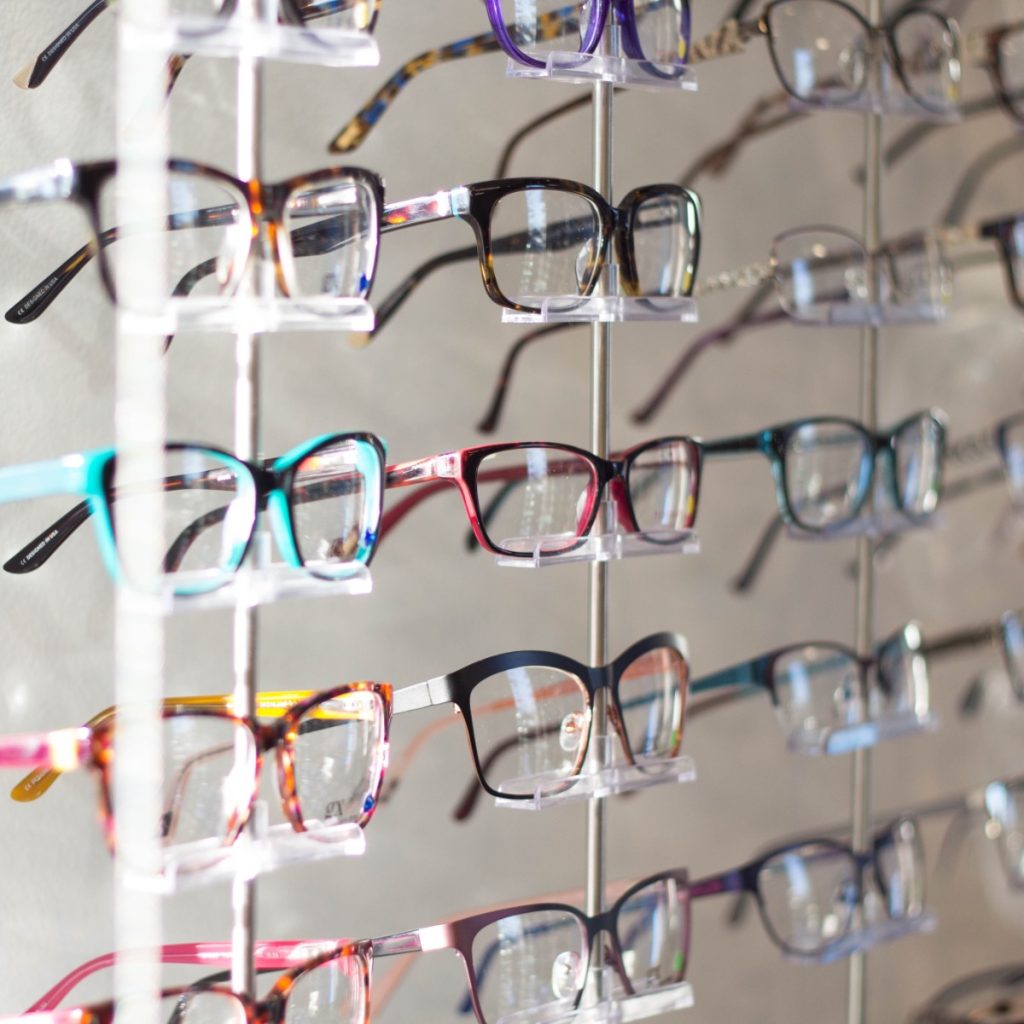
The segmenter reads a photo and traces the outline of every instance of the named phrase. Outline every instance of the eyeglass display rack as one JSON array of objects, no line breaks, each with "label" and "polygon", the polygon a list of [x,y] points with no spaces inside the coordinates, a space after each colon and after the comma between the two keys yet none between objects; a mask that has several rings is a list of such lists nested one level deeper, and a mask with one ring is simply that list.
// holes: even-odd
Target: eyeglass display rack
[{"label": "eyeglass display rack", "polygon": [[[160,899],[151,894],[179,889],[173,874],[150,886],[128,865],[154,864],[149,816],[144,809],[161,768],[147,757],[146,729],[154,729],[162,688],[164,604],[157,606],[119,588],[117,596],[117,704],[151,704],[152,712],[118,734],[118,764],[132,764],[133,771],[118,778],[128,812],[119,815],[119,832],[126,840],[115,861],[118,948],[139,949],[159,945]],[[265,12],[249,14],[242,5],[231,34],[208,47],[191,50],[238,60],[238,172],[241,177],[259,177],[261,91],[260,63],[267,57],[351,67],[373,63],[377,45],[354,37],[347,57],[319,62],[315,51],[286,36]],[[299,578],[261,555],[209,603],[187,601],[188,606],[234,608],[235,698],[239,713],[252,714],[255,710],[257,605],[287,597],[355,595],[372,587],[368,572],[333,587]],[[159,350],[159,326],[118,314],[118,447],[147,438],[157,458],[165,433],[166,368]],[[328,856],[362,853],[361,834],[331,851],[306,852],[296,836],[278,852],[258,814],[236,855],[206,881],[231,881],[234,910],[232,984],[238,991],[254,991],[254,878],[266,869]],[[588,800],[587,912],[593,914],[605,908],[606,796],[636,787],[627,780],[615,781],[607,732],[607,709],[602,691],[595,700],[596,742],[575,798]],[[315,326],[275,316],[257,301],[244,318],[207,324],[213,331],[240,327],[236,335],[235,450],[243,460],[259,458],[259,334],[264,330]],[[146,0],[121,0],[133,14],[119,25],[120,109],[137,111],[140,85],[152,82],[155,59],[183,49],[182,34],[152,33],[142,42],[136,23],[159,17],[158,5]],[[593,665],[608,662],[609,558],[621,557],[634,544],[606,520],[606,530],[572,561],[587,561],[589,658]],[[591,1024],[616,1024],[691,1005],[694,996],[688,984],[614,1003],[601,995],[612,989],[612,971],[595,965],[592,989],[579,1012],[565,1019]],[[591,451],[606,459],[610,451],[612,322],[635,318],[620,312],[593,316],[591,346]],[[612,84],[636,84],[626,75],[609,73],[562,78],[574,82],[594,81],[594,188],[611,201],[613,111]],[[927,914],[910,929],[867,921],[838,954],[850,956],[848,1021],[864,1021],[866,980],[863,952],[873,944],[935,926]],[[865,113],[866,180],[863,236],[869,248],[880,240],[881,156],[881,111],[874,106]],[[876,587],[869,529],[850,531],[857,536],[857,649],[870,652]],[[852,833],[855,848],[866,842],[871,816],[871,741],[856,746],[852,762]],[[877,426],[878,323],[863,326],[860,420],[871,429]],[[126,173],[151,184],[154,161],[160,159],[164,140],[158,130],[143,147],[136,132],[119,134],[119,157]],[[115,975],[115,996],[138,995],[138,963],[129,974]],[[661,782],[683,782],[695,777],[691,762],[681,757]],[[594,59],[601,68],[616,68],[620,59],[608,51]],[[366,330],[366,310],[345,322],[353,330]],[[879,0],[871,0],[870,19],[877,21],[881,13]],[[267,282],[253,281],[253,295],[264,295]],[[695,539],[688,539],[678,549],[694,551]],[[261,537],[258,552],[269,549],[269,538]],[[138,344],[149,328],[151,345]],[[534,564],[552,564],[538,555]]]}]

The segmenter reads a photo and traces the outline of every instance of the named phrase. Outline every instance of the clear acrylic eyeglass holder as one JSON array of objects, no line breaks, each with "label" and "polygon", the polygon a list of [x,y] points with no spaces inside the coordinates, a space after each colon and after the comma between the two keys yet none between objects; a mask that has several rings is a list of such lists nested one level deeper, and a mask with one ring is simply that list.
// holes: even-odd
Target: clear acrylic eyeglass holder
[{"label": "clear acrylic eyeglass holder", "polygon": [[695,781],[698,776],[693,758],[683,755],[671,758],[645,759],[642,765],[614,764],[618,741],[616,737],[608,735],[591,738],[588,761],[579,776],[566,778],[562,772],[550,771],[513,779],[500,785],[498,790],[507,794],[533,792],[527,799],[499,796],[495,798],[495,806],[524,810],[542,810],[548,807],[611,796],[667,784],[679,784]]},{"label": "clear acrylic eyeglass holder", "polygon": [[519,296],[516,301],[539,309],[536,313],[502,308],[502,323],[517,324],[570,323],[663,322],[695,323],[699,320],[696,300],[688,297],[665,297],[657,296],[643,297],[614,294],[603,294],[586,297],[574,296],[547,297],[526,295]]},{"label": "clear acrylic eyeglass holder", "polygon": [[613,993],[622,987],[613,968],[608,967],[600,968],[592,967],[588,973],[587,987],[577,1008],[571,998],[500,1016],[495,1024],[625,1024],[692,1007],[694,1003],[693,989],[689,982],[675,983],[630,996],[624,994],[600,996],[596,993]]},{"label": "clear acrylic eyeglass holder", "polygon": [[823,97],[814,103],[803,102],[793,95],[788,96],[790,109],[804,113],[812,113],[823,108],[865,114],[900,116],[941,123],[954,123],[963,119],[959,108],[944,106],[947,101],[941,97],[934,100],[934,109],[925,106],[907,93],[883,55],[877,54],[875,58],[881,60],[880,74],[872,75],[869,70],[865,75],[865,85],[855,98],[849,98],[850,85],[843,83],[836,89],[836,99],[830,99],[827,91],[816,85],[817,75],[814,66],[814,56],[808,51],[794,51],[792,72],[797,89],[809,93],[813,92]]},{"label": "clear acrylic eyeglass holder", "polygon": [[796,754],[835,756],[875,746],[879,743],[937,729],[937,720],[930,711],[918,712],[908,710],[873,718],[863,722],[839,726],[794,730],[787,738],[787,749]]},{"label": "clear acrylic eyeglass holder", "polygon": [[370,332],[376,322],[372,306],[366,300],[325,296],[292,298],[276,295],[271,291],[265,296],[239,295],[226,299],[222,297],[202,297],[170,298],[162,308],[151,313],[125,312],[126,323],[136,330],[159,333],[170,337],[181,331],[254,334],[289,331],[318,332]]},{"label": "clear acrylic eyeglass holder", "polygon": [[313,576],[307,571],[274,559],[270,532],[260,530],[255,534],[247,560],[226,584],[209,591],[190,594],[174,593],[174,589],[183,590],[191,584],[201,591],[204,581],[209,578],[202,572],[176,572],[163,590],[155,597],[165,615],[216,609],[233,609],[239,606],[255,607],[288,599],[360,595],[372,592],[372,577],[369,569],[360,563],[354,563],[349,573],[338,579],[322,579]]},{"label": "clear acrylic eyeglass holder", "polygon": [[669,90],[695,92],[698,88],[697,76],[693,68],[667,63],[660,63],[598,53],[590,55],[572,51],[551,51],[545,55],[545,67],[528,66],[509,57],[506,70],[507,78],[544,79],[572,84],[610,83],[620,88],[632,88],[653,91]]},{"label": "clear acrylic eyeglass holder", "polygon": [[605,499],[589,535],[575,540],[571,534],[509,538],[499,541],[498,546],[508,551],[520,551],[530,557],[517,557],[505,554],[495,555],[496,565],[508,567],[534,569],[570,564],[604,562],[642,556],[698,553],[700,549],[699,537],[694,530],[655,530],[633,533],[623,530],[617,517],[614,504]]},{"label": "clear acrylic eyeglass holder", "polygon": [[876,303],[854,304],[849,302],[830,304],[819,322],[828,326],[909,326],[941,323],[947,319],[949,311],[947,305],[936,300],[906,303]]},{"label": "clear acrylic eyeglass holder", "polygon": [[380,63],[380,53],[376,42],[366,30],[318,26],[315,19],[302,26],[282,23],[278,18],[278,0],[261,0],[261,17],[253,17],[250,4],[240,3],[236,12],[228,17],[181,15],[168,18],[166,26],[161,29],[158,45],[170,53],[226,58],[233,58],[243,55],[254,58],[346,68],[375,66]]},{"label": "clear acrylic eyeglass holder", "polygon": [[355,823],[345,823],[314,831],[296,833],[289,823],[268,824],[268,809],[264,800],[254,803],[251,823],[231,846],[225,846],[217,839],[200,840],[163,850],[162,871],[157,875],[146,875],[127,869],[126,881],[134,888],[167,895],[220,882],[231,882],[239,878],[251,879],[283,867],[364,854],[366,846],[364,831]]},{"label": "clear acrylic eyeglass holder", "polygon": [[786,952],[785,958],[794,962],[812,964],[828,964],[847,958],[856,953],[866,951],[881,944],[911,936],[932,933],[937,926],[937,918],[933,913],[923,908],[915,914],[901,919],[892,919],[887,916],[880,896],[873,891],[866,894],[862,906],[864,921],[822,953],[810,955]]}]

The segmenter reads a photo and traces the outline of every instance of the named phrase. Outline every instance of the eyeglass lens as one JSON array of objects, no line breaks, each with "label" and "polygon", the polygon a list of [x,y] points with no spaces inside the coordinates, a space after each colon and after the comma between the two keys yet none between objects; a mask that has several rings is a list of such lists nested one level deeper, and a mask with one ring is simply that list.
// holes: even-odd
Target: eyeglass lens
[{"label": "eyeglass lens", "polygon": [[494,277],[499,289],[508,299],[526,305],[537,299],[581,296],[590,291],[596,279],[603,243],[600,217],[592,202],[584,196],[558,189],[526,189],[503,196],[493,207],[490,224]]},{"label": "eyeglass lens", "polygon": [[808,423],[796,428],[787,438],[784,455],[785,484],[791,515],[800,525],[814,529],[821,529],[847,522],[854,517],[863,501],[871,471],[871,452],[868,438],[853,426],[839,422]]},{"label": "eyeglass lens", "polygon": [[1002,433],[1003,448],[1002,453],[1005,472],[1012,499],[1017,504],[1024,504],[1024,416],[1008,423]]},{"label": "eyeglass lens", "polygon": [[[107,497],[115,543],[125,576],[145,586],[170,575],[179,592],[199,591],[219,585],[238,568],[252,532],[256,511],[256,493],[251,474],[244,465],[225,455],[198,448],[167,449],[161,478],[156,478],[123,458],[114,461]],[[165,544],[154,547],[128,543],[129,532],[139,521],[150,521],[156,501],[161,513]]]},{"label": "eyeglass lens", "polygon": [[641,202],[635,210],[631,239],[639,294],[646,296],[678,297],[688,294],[692,287],[693,272],[697,256],[696,246],[699,235],[696,209],[687,196],[677,193],[654,196]]},{"label": "eyeglass lens", "polygon": [[999,73],[1003,90],[1009,100],[1010,105],[1018,118],[1024,120],[1024,23],[1013,28],[1004,34],[999,43],[997,57]]}]

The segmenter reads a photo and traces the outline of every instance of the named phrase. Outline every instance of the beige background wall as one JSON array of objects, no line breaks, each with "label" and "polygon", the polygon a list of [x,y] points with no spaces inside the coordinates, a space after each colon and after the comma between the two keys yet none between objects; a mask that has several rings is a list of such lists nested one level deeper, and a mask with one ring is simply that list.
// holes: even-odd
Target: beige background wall
[{"label": "beige background wall", "polygon": [[[502,650],[541,648],[586,655],[585,569],[510,572],[462,549],[466,523],[455,493],[422,506],[379,551],[370,598],[284,603],[260,614],[261,686],[314,688],[360,677],[412,683]],[[426,924],[498,900],[528,898],[582,884],[586,843],[582,807],[521,815],[483,805],[469,824],[452,823],[449,813],[472,768],[461,735],[453,728],[420,757],[415,772],[369,826],[367,857],[281,872],[260,882],[259,933],[265,938],[373,935]],[[476,271],[468,265],[437,274],[367,351],[352,351],[343,337],[282,335],[264,341],[263,445],[272,454],[325,429],[370,428],[386,438],[396,460],[470,444],[505,349],[517,335],[483,294]],[[635,560],[611,566],[611,650],[659,629],[686,633],[697,674],[794,640],[853,637],[852,543],[782,543],[754,594],[737,598],[726,585],[774,507],[767,465],[754,459],[709,467],[702,492],[699,557]],[[767,701],[752,700],[694,723],[686,738],[700,781],[614,801],[609,808],[610,876],[634,877],[680,863],[701,874],[739,864],[768,840],[840,818],[848,806],[850,760],[806,760],[788,754]],[[614,339],[613,437],[617,446],[674,431],[714,437],[808,414],[857,412],[858,332],[773,327],[706,356],[653,423],[637,428],[627,415],[700,327],[622,325]],[[43,803],[21,806],[0,798],[0,984],[5,1012],[19,1012],[73,965],[111,948],[111,869],[94,818],[94,781],[85,774],[62,781]],[[0,580],[0,729],[10,733],[79,723],[112,700],[112,588],[85,532],[37,575]],[[113,313],[91,269],[33,326],[0,325],[0,464],[40,459],[112,441]],[[383,172],[390,196],[410,196],[490,176],[504,138],[536,112],[571,96],[571,87],[505,80],[503,56],[487,56],[432,70],[410,86],[353,161]],[[862,151],[858,117],[815,115],[748,147],[727,176],[703,181],[705,274],[763,258],[776,231],[816,221],[860,228],[859,195],[849,176]],[[949,412],[954,437],[979,430],[1023,404],[1024,333],[994,268],[958,278],[956,311],[945,327],[886,331],[881,356],[880,407],[884,424],[929,404]],[[1004,519],[1006,497],[996,488],[943,510],[937,528],[908,538],[879,569],[877,629],[888,631],[915,617],[926,633],[987,620],[1020,603],[1024,526]],[[869,958],[871,1020],[897,1021],[949,978],[1024,953],[1021,895],[1008,892],[988,844],[976,830],[956,861],[930,878],[939,931],[890,946]],[[481,4],[468,0],[429,4],[387,0],[380,19],[381,68],[349,72],[277,66],[268,71],[267,175],[276,178],[331,164],[324,145],[393,68],[424,49],[486,30]],[[706,900],[694,909],[691,1023],[750,1020],[841,1021],[847,966],[812,968],[785,964],[755,921],[730,930],[722,901]],[[941,732],[884,746],[875,757],[875,798],[886,809],[949,793],[1019,769],[1023,711],[995,700],[970,724],[956,721],[955,698],[968,677],[999,665],[994,649],[945,661],[931,673]],[[676,177],[695,155],[730,131],[754,99],[775,87],[767,53],[755,44],[746,56],[701,68],[698,95],[628,94],[617,101],[615,191]],[[63,157],[108,157],[113,137],[114,20],[105,14],[42,88],[28,95],[0,82],[3,174]],[[515,382],[500,438],[587,441],[587,331],[579,329],[528,354]],[[885,182],[884,223],[888,234],[934,222],[967,163],[1013,129],[1003,114],[940,131]],[[232,346],[227,337],[180,336],[169,355],[171,435],[230,445]],[[197,59],[185,70],[173,103],[174,153],[228,168],[233,150],[232,72],[228,64]],[[169,623],[168,693],[218,693],[231,687],[230,616],[212,612]],[[49,253],[63,259],[78,229],[65,213],[3,210],[0,276],[5,297],[25,281],[25,267]],[[4,81],[78,12],[83,0],[5,1],[0,77]],[[425,956],[382,1019],[448,1021],[461,989],[455,957]],[[511,171],[590,179],[589,116],[575,114],[527,144]],[[167,941],[227,939],[228,892],[220,886],[167,902]],[[469,240],[464,225],[449,222],[386,239],[377,295],[426,256]],[[979,217],[1021,207],[1022,154],[994,170],[971,212]],[[0,551],[11,551],[49,520],[47,503],[0,508]],[[975,0],[969,16],[1021,12],[1019,0]],[[702,303],[702,324],[715,325],[734,308],[731,296]],[[700,0],[696,28],[708,30],[725,9],[718,0]],[[429,714],[395,728],[396,749]],[[933,869],[943,830],[925,829]],[[975,74],[967,91],[977,96],[987,83]]]}]

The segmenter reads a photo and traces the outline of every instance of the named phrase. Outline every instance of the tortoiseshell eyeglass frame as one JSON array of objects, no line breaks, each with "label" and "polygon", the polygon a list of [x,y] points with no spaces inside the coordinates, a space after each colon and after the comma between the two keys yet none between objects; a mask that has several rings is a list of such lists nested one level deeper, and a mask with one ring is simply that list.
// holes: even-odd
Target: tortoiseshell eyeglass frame
[{"label": "tortoiseshell eyeglass frame", "polygon": [[[561,178],[521,177],[472,183],[430,196],[385,205],[381,231],[386,232],[419,223],[455,217],[470,223],[476,238],[476,253],[485,290],[492,300],[503,307],[527,313],[541,313],[540,307],[518,302],[505,295],[495,275],[494,257],[525,250],[530,240],[527,231],[493,238],[491,221],[497,204],[511,195],[540,189],[578,197],[588,204],[591,216],[548,226],[549,245],[553,228],[564,227],[564,246],[579,244],[574,229],[587,226],[580,223],[586,218],[599,232],[592,254],[579,276],[578,297],[585,298],[593,294],[614,246],[621,290],[628,296],[643,296],[634,242],[638,212],[645,203],[665,196],[681,201],[684,211],[681,222],[690,236],[692,256],[685,269],[682,296],[692,293],[699,264],[701,240],[701,201],[694,191],[675,184],[654,184],[631,189],[615,207],[593,189],[581,183]],[[374,336],[395,313],[425,274],[419,267],[384,299],[378,309]],[[432,261],[425,269],[435,269],[446,262],[473,259],[474,251],[470,247],[447,254],[444,262]]]},{"label": "tortoiseshell eyeglass frame", "polygon": [[[378,234],[384,207],[384,182],[378,174],[360,167],[338,167],[323,169],[275,183],[265,183],[256,179],[244,181],[211,166],[173,158],[166,163],[166,172],[207,181],[238,197],[239,206],[231,202],[190,212],[190,217],[168,214],[168,230],[209,227],[240,222],[244,208],[250,230],[241,235],[245,251],[236,254],[229,280],[221,286],[221,294],[229,297],[238,286],[264,228],[273,262],[276,283],[286,297],[293,291],[288,256],[304,256],[303,246],[315,252],[320,224],[289,230],[284,226],[287,202],[295,192],[336,182],[351,182],[364,191],[375,216],[374,235]],[[113,270],[105,250],[120,237],[119,227],[104,227],[101,220],[101,198],[104,189],[117,173],[117,162],[112,160],[78,164],[62,159],[49,168],[0,181],[0,201],[30,202],[63,199],[82,207],[94,236],[4,313],[6,321],[22,325],[36,319],[96,255],[102,280],[111,300],[119,305]],[[210,259],[192,269],[175,288],[175,295],[186,297],[199,281],[217,272],[217,261]],[[360,298],[367,297],[375,274],[378,248],[375,243]],[[7,186],[21,178],[35,180],[35,190]],[[281,247],[291,245],[288,253]]]},{"label": "tortoiseshell eyeglass frame", "polygon": [[[33,89],[41,85],[86,29],[106,10],[115,6],[115,0],[94,0],[79,14],[36,56],[29,60],[13,79],[20,88]],[[371,35],[375,28],[382,0],[279,0],[279,23],[300,27],[318,18],[329,16],[348,8],[367,8],[363,30]],[[167,92],[169,96],[190,54],[175,54],[168,60]],[[238,11],[238,0],[223,0],[219,11],[211,13],[212,18],[227,20]]]},{"label": "tortoiseshell eyeglass frame", "polygon": [[[380,735],[376,736],[372,791],[351,822],[364,829],[378,805],[387,761],[390,725],[393,709],[393,688],[388,683],[356,682],[309,694],[282,710],[273,708],[274,717],[249,718],[231,713],[228,697],[165,698],[160,714],[162,719],[190,718],[216,719],[248,732],[252,738],[254,755],[251,791],[245,792],[231,816],[226,834],[220,837],[222,847],[232,846],[245,828],[258,795],[264,755],[274,750],[277,769],[277,781],[283,815],[296,833],[316,830],[307,829],[296,782],[294,745],[304,718],[322,705],[354,694],[369,694],[380,703]],[[113,854],[116,847],[115,809],[113,803],[113,761],[115,750],[116,710],[112,708],[98,714],[84,728],[0,740],[0,766],[31,768],[31,772],[15,786],[11,796],[23,803],[41,797],[60,774],[71,766],[66,752],[59,764],[53,753],[72,750],[78,765],[94,769],[99,775],[101,821],[107,846]],[[288,694],[272,695],[289,698]]]}]

